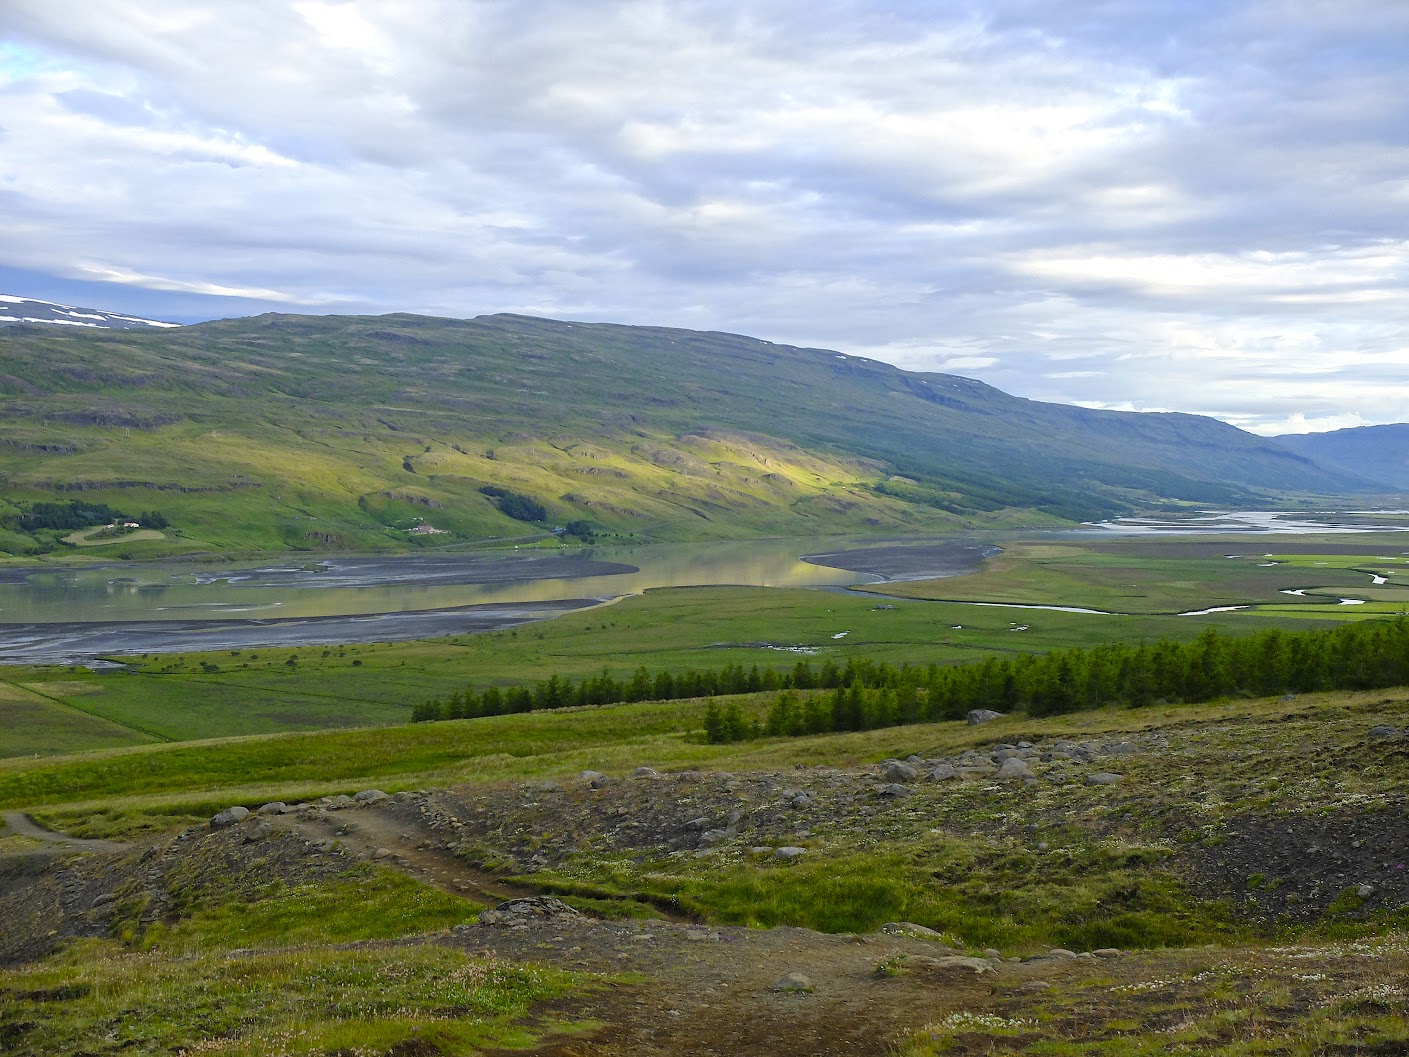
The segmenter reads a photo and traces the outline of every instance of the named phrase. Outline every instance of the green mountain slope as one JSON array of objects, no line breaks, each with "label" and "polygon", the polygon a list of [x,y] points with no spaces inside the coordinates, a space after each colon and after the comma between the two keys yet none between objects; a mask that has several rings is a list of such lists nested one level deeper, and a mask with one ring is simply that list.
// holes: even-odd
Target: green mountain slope
[{"label": "green mountain slope", "polygon": [[1280,436],[1274,439],[1285,447],[1332,469],[1358,475],[1392,489],[1409,489],[1409,424],[1392,424],[1351,428],[1322,433]]},{"label": "green mountain slope", "polygon": [[[54,333],[25,325],[0,329],[0,468],[11,503],[80,498],[131,513],[157,509],[188,541],[116,544],[135,554],[145,548],[398,547],[449,539],[516,536],[541,528],[510,519],[488,484],[543,504],[549,525],[584,519],[605,530],[672,538],[946,527],[1092,517],[1153,501],[1244,502],[1277,490],[1344,492],[1354,482],[1264,439],[1200,416],[1103,412],[1017,399],[969,378],[906,372],[874,361],[725,334],[544,320],[506,314],[459,320],[400,315],[360,317],[266,315],[157,332]],[[452,535],[407,536],[417,518]],[[22,551],[26,542],[13,531],[0,537],[0,550]]]}]

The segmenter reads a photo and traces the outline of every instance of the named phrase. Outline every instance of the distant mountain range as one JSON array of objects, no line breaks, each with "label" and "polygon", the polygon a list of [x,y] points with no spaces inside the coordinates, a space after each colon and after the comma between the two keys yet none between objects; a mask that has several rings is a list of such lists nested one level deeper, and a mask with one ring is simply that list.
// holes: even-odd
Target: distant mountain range
[{"label": "distant mountain range", "polygon": [[1369,479],[1392,489],[1409,489],[1409,424],[1398,423],[1345,429],[1330,432],[1282,436],[1274,438],[1284,446],[1324,466]]},{"label": "distant mountain range", "polygon": [[[492,315],[465,321],[400,314],[373,317],[266,315],[180,327],[140,325],[116,333],[88,315],[133,322],[115,314],[63,309],[88,326],[0,326],[0,467],[10,504],[79,496],[128,512],[160,510],[191,548],[388,548],[520,535],[535,529],[510,515],[541,510],[547,525],[586,521],[601,531],[658,539],[1056,525],[1140,509],[1183,504],[1264,506],[1299,497],[1383,491],[1364,466],[1331,462],[1203,416],[1099,411],[1021,399],[962,376],[915,372],[829,350],[797,348],[732,334]],[[23,549],[26,541],[0,533],[0,551]]]},{"label": "distant mountain range", "polygon": [[10,295],[0,295],[0,324],[42,324],[100,329],[173,328],[178,324],[145,319],[92,309],[63,305],[47,301]]}]

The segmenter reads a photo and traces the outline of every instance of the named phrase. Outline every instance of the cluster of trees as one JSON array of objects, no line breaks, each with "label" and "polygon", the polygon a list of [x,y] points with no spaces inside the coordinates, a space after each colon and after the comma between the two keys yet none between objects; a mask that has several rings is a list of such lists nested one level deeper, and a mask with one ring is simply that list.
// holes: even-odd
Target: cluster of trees
[{"label": "cluster of trees", "polygon": [[[1111,704],[1196,703],[1237,694],[1259,696],[1338,689],[1364,689],[1409,684],[1409,620],[1402,616],[1391,622],[1354,622],[1330,631],[1291,632],[1273,628],[1247,637],[1227,637],[1210,628],[1191,642],[1118,643],[1039,654],[997,657],[964,666],[900,665],[852,659],[843,667],[828,659],[817,669],[802,660],[789,672],[732,665],[718,671],[649,672],[642,666],[624,683],[605,671],[576,683],[555,676],[532,687],[466,689],[415,707],[414,721],[462,718],[584,705],[778,692],[764,720],[748,720],[737,704],[715,707],[711,739],[733,740],[762,734],[793,735],[869,729],[905,723],[962,718],[971,708],[1021,709],[1032,715],[1059,714]],[[796,694],[807,690],[831,690],[829,694]]]},{"label": "cluster of trees", "polygon": [[478,489],[481,493],[494,499],[501,512],[512,518],[527,522],[539,522],[547,519],[547,511],[543,505],[530,498],[496,485],[486,485]]},{"label": "cluster of trees", "polygon": [[35,502],[11,519],[17,527],[31,531],[38,529],[76,530],[123,520],[137,520],[142,526],[159,529],[168,527],[169,520],[157,511],[147,511],[133,517],[102,503],[80,500],[62,502]]}]

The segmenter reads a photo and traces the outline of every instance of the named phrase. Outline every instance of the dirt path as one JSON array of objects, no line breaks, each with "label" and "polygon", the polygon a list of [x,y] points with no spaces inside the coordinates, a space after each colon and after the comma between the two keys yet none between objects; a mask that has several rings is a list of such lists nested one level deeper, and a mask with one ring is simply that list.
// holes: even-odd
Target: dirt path
[{"label": "dirt path", "polygon": [[[599,1021],[605,1026],[591,1035],[557,1040],[534,1052],[562,1057],[677,1057],[754,1054],[776,1057],[885,1057],[903,1036],[955,1011],[989,1007],[994,990],[1009,991],[1030,980],[1097,971],[1087,962],[1003,964],[981,974],[969,966],[942,967],[948,949],[926,940],[881,934],[863,937],[827,935],[796,928],[756,929],[692,926],[660,922],[609,922],[582,917],[458,929],[450,942],[473,953],[487,953],[581,971],[631,975],[641,982],[612,985],[553,1011],[558,1015]],[[777,990],[778,983],[790,973],[804,973],[812,988],[806,991]],[[883,963],[903,967],[893,975],[877,971]]]},{"label": "dirt path", "polygon": [[335,840],[359,855],[397,869],[422,882],[482,904],[491,905],[507,900],[534,895],[534,891],[512,885],[468,865],[428,833],[380,812],[363,810],[328,813],[307,817],[289,814],[278,818],[279,823],[309,839],[321,841]]},{"label": "dirt path", "polygon": [[109,853],[117,853],[129,850],[130,845],[117,842],[77,838],[54,832],[41,827],[28,815],[18,812],[5,812],[0,815],[6,827],[3,834],[23,836],[39,840],[68,849],[92,852]]}]

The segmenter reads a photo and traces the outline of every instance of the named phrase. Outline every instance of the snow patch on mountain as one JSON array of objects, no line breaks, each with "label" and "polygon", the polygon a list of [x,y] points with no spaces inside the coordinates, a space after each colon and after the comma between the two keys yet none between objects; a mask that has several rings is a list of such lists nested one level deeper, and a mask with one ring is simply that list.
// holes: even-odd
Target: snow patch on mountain
[{"label": "snow patch on mountain", "polygon": [[0,325],[21,323],[75,326],[105,329],[140,329],[148,327],[165,328],[179,327],[179,324],[152,320],[93,309],[64,305],[39,299],[0,294]]}]

